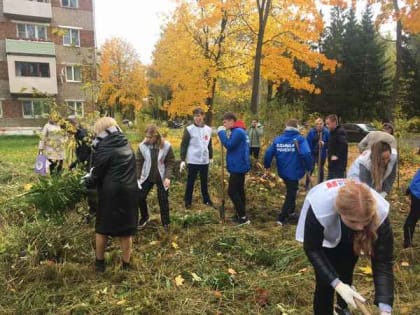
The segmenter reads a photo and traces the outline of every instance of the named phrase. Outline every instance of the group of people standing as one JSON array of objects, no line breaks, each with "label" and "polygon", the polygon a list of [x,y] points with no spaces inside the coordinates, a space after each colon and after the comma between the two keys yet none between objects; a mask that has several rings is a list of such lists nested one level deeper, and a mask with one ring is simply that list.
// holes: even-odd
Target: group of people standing
[{"label": "group of people standing", "polygon": [[[371,257],[375,289],[375,302],[379,307],[381,315],[391,314],[393,301],[393,235],[388,215],[390,206],[385,197],[389,192],[395,179],[397,154],[395,140],[386,130],[368,135],[360,144],[363,153],[353,162],[346,180],[348,148],[345,132],[339,124],[336,114],[326,117],[326,128],[320,117],[305,139],[300,133],[297,119],[289,119],[282,134],[276,137],[264,152],[264,166],[268,172],[275,157],[279,177],[284,181],[286,188],[286,197],[277,220],[278,225],[284,225],[292,218],[297,219],[296,239],[303,243],[304,250],[315,269],[316,283],[314,298],[314,315],[350,315],[349,306],[355,307],[365,299],[351,286],[354,267],[360,254]],[[147,195],[156,184],[162,224],[165,230],[169,230],[169,190],[176,161],[171,143],[164,139],[155,125],[149,125],[145,131],[145,137],[138,146],[135,153],[113,118],[103,117],[94,124],[94,132],[92,168],[84,178],[86,184],[97,186],[99,202],[95,222],[96,240],[96,270],[102,273],[105,269],[104,253],[108,236],[119,237],[122,250],[122,269],[129,269],[133,234],[149,222]],[[255,119],[249,128],[231,112],[223,114],[223,125],[217,128],[218,138],[226,152],[226,167],[229,173],[228,194],[236,211],[232,221],[239,225],[250,224],[246,211],[245,177],[251,168],[251,156],[258,158],[263,127]],[[188,173],[183,203],[186,209],[191,209],[194,183],[199,174],[201,185],[202,202],[211,207],[215,207],[208,190],[209,166],[213,160],[212,129],[204,123],[204,111],[198,108],[193,111],[193,123],[184,129],[181,144],[181,160],[179,166],[181,172],[186,168]],[[413,233],[420,211],[420,169],[409,188],[412,199],[410,215],[404,227],[404,247],[411,246]],[[318,184],[307,193],[300,215],[296,214],[296,198],[299,180],[312,174],[316,164],[318,168]],[[328,179],[324,181],[323,168],[328,161]],[[334,309],[334,292],[338,293],[338,306]],[[139,221],[138,206],[141,216]]]}]

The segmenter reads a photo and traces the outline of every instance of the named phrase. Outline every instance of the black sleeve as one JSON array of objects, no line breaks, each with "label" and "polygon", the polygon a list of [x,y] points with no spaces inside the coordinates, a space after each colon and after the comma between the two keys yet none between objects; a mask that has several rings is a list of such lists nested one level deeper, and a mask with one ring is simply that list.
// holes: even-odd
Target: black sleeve
[{"label": "black sleeve", "polygon": [[93,166],[92,173],[90,177],[87,182],[87,185],[98,185],[99,182],[104,178],[109,167],[110,160],[113,154],[113,149],[106,148],[102,148],[99,143],[97,150],[94,155],[93,162]]},{"label": "black sleeve", "polygon": [[190,140],[190,135],[186,127],[184,130],[184,131],[181,143],[180,153],[181,157],[181,161],[185,161],[189,144]]},{"label": "black sleeve", "polygon": [[166,154],[165,163],[165,178],[171,179],[175,162],[175,156],[172,147],[172,145],[169,149],[167,156]]},{"label": "black sleeve", "polygon": [[348,145],[345,132],[343,131],[339,133],[338,132],[336,141],[337,149],[337,156],[341,159],[347,159],[347,147]]},{"label": "black sleeve", "polygon": [[338,277],[337,272],[331,264],[325,254],[323,250],[322,245],[324,238],[324,229],[315,216],[311,207],[308,210],[305,222],[304,239],[304,250],[309,260],[313,266],[316,272],[325,283],[330,283]]},{"label": "black sleeve", "polygon": [[208,146],[209,155],[209,159],[213,159],[213,152],[212,139],[210,139]]},{"label": "black sleeve", "polygon": [[375,289],[375,304],[384,303],[392,306],[394,298],[394,284],[393,265],[394,261],[393,254],[393,233],[388,217],[377,230],[378,238],[374,245],[373,255],[371,259]]}]

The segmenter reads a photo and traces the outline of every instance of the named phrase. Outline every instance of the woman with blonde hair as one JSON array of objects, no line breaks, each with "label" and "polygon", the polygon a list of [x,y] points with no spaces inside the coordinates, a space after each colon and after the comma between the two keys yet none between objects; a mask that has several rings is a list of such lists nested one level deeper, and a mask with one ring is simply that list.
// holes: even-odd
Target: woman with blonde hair
[{"label": "woman with blonde hair", "polygon": [[140,188],[139,199],[139,204],[141,216],[139,223],[139,228],[144,228],[149,221],[149,216],[147,202],[147,196],[155,184],[158,191],[158,200],[160,208],[161,222],[166,231],[168,230],[170,221],[169,214],[169,204],[168,193],[175,160],[175,158],[171,144],[167,141],[163,139],[156,125],[148,125],[145,131],[145,139],[139,144],[136,156],[138,187]]},{"label": "woman with blonde hair", "polygon": [[344,179],[332,179],[316,186],[307,194],[301,213],[296,232],[296,239],[303,243],[305,252],[315,270],[316,284],[313,306],[315,315],[334,315],[334,290],[338,296],[338,306],[335,310],[336,314],[343,315],[351,314],[348,307],[358,308],[356,301],[362,303],[366,300],[352,286],[353,271],[359,256],[363,254],[371,258],[375,290],[375,304],[379,306],[381,315],[391,314],[394,294],[393,259],[393,235],[388,217],[389,209],[389,203],[378,193],[364,184]]},{"label": "woman with blonde hair", "polygon": [[397,153],[396,149],[392,148],[388,142],[380,141],[373,144],[370,150],[365,151],[354,161],[349,170],[347,177],[361,181],[377,191],[384,197],[390,192],[396,177]]},{"label": "woman with blonde hair", "polygon": [[122,251],[122,269],[126,270],[130,268],[130,259],[132,247],[132,236],[137,232],[138,210],[138,201],[137,197],[138,191],[136,180],[135,157],[127,138],[123,135],[115,120],[110,117],[101,117],[95,124],[93,128],[96,136],[92,146],[94,151],[92,168],[90,174],[85,176],[87,185],[92,186],[96,186],[98,191],[98,208],[96,214],[96,221],[95,225],[96,237],[96,247],[95,251],[96,255],[96,271],[101,272],[105,271],[105,264],[104,255],[108,236],[119,237]]}]

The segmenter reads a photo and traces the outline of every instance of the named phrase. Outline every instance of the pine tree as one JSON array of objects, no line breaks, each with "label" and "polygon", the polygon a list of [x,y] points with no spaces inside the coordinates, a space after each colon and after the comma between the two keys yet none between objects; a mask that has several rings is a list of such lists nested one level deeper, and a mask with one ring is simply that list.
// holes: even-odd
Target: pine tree
[{"label": "pine tree", "polygon": [[361,101],[358,116],[358,118],[372,119],[373,118],[386,118],[384,114],[390,94],[392,85],[391,79],[387,74],[387,69],[389,65],[389,61],[385,59],[385,45],[378,35],[373,22],[371,7],[367,6],[362,18],[361,24],[360,41],[361,62],[360,101]]}]

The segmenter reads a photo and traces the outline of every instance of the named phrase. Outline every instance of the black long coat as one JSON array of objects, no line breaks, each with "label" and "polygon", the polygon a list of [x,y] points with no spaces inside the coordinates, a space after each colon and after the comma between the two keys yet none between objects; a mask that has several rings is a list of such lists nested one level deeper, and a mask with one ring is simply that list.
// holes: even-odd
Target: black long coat
[{"label": "black long coat", "polygon": [[126,236],[133,235],[137,232],[138,212],[138,188],[136,178],[136,164],[134,154],[125,136],[119,132],[113,132],[98,142],[94,147],[93,168],[90,183],[97,186],[98,194],[98,209],[96,215],[96,220],[95,229],[97,233],[105,235],[116,236]]}]

